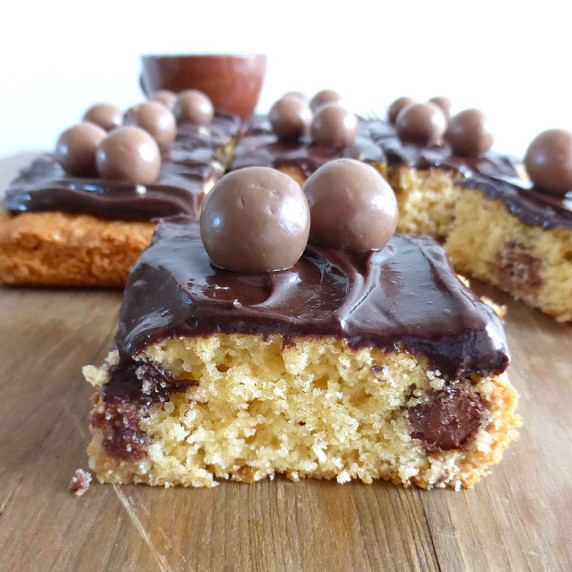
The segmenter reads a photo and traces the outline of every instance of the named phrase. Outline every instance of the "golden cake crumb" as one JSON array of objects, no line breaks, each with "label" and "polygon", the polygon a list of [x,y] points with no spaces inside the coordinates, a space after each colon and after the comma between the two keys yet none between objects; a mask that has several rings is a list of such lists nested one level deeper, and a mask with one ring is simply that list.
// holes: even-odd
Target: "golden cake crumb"
[{"label": "golden cake crumb", "polygon": [[[490,465],[499,461],[503,451],[516,436],[520,418],[514,411],[518,397],[505,374],[484,377],[473,374],[451,384],[451,388],[468,392],[484,403],[484,421],[467,446],[444,451],[428,451],[418,439],[413,438],[408,413],[411,407],[427,401],[432,393],[446,386],[439,372],[432,370],[426,358],[368,348],[353,350],[343,339],[298,337],[285,346],[282,336],[238,335],[219,334],[206,337],[169,339],[149,346],[138,358],[141,363],[152,362],[177,380],[199,380],[199,385],[171,395],[169,400],[139,407],[137,431],[146,437],[145,453],[136,461],[123,460],[107,452],[105,442],[112,427],[105,419],[111,416],[98,388],[92,421],[93,439],[89,447],[90,465],[100,481],[112,483],[144,483],[155,485],[214,486],[220,478],[250,483],[280,473],[293,480],[308,477],[335,479],[342,484],[356,478],[368,484],[379,478],[406,485],[414,484],[423,487],[470,487],[486,474]],[[108,364],[100,372],[107,376]]]}]

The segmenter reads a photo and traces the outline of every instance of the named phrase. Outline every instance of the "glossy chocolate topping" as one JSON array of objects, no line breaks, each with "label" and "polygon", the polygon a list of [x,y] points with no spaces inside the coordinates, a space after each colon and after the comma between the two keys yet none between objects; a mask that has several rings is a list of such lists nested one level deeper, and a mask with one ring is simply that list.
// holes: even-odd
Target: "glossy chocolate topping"
[{"label": "glossy chocolate topping", "polygon": [[309,105],[309,99],[305,93],[298,91],[290,91],[286,93],[281,97],[293,97],[297,98],[301,101]]},{"label": "glossy chocolate topping", "polygon": [[166,107],[170,110],[173,109],[177,100],[177,94],[172,91],[168,90],[157,90],[153,92],[149,98],[150,101],[155,101],[160,103]]},{"label": "glossy chocolate topping", "polygon": [[203,242],[213,264],[223,269],[240,272],[258,272],[278,270],[292,267],[299,259],[307,244],[310,226],[310,215],[307,200],[299,184],[286,174],[274,169],[263,167],[250,167],[231,172],[223,177],[208,194],[204,202],[200,218],[200,228]]},{"label": "glossy chocolate topping", "polygon": [[282,141],[274,134],[265,118],[257,116],[250,120],[244,128],[246,133],[238,142],[235,148],[232,168],[237,169],[249,166],[264,166],[276,168],[295,167],[301,169],[305,176],[309,176],[325,163],[334,159],[346,157],[363,161],[370,164],[377,164],[384,160],[384,155],[379,145],[372,140],[369,134],[369,128],[366,122],[360,121],[358,125],[358,134],[353,144],[341,148],[328,145],[319,145],[314,143],[308,138],[303,138],[298,141]]},{"label": "glossy chocolate topping", "polygon": [[180,93],[174,106],[173,111],[179,123],[191,123],[197,125],[205,126],[210,124],[214,117],[214,108],[210,99],[203,93],[197,90],[189,89]]},{"label": "glossy chocolate topping", "polygon": [[452,101],[448,97],[444,96],[437,96],[429,99],[428,102],[433,104],[439,107],[443,112],[447,120],[449,119],[451,115]]},{"label": "glossy chocolate topping", "polygon": [[359,130],[358,120],[354,113],[348,109],[336,103],[325,105],[319,108],[312,120],[310,129],[312,138],[315,143],[321,145],[328,145],[338,147],[346,147],[354,143]]},{"label": "glossy chocolate topping", "polygon": [[137,105],[132,108],[125,114],[124,121],[124,125],[135,125],[148,132],[155,140],[160,147],[164,148],[172,144],[176,137],[177,131],[176,119],[173,113],[164,105],[157,101],[149,101],[149,102]]},{"label": "glossy chocolate topping", "polygon": [[156,181],[161,167],[161,154],[157,142],[148,132],[138,127],[125,126],[114,130],[101,142],[96,152],[96,163],[99,176],[105,179],[117,180],[134,183],[149,184]]},{"label": "glossy chocolate topping", "polygon": [[118,107],[114,105],[106,103],[102,103],[94,105],[87,110],[83,117],[83,120],[93,123],[101,127],[107,131],[111,130],[122,125],[123,119],[123,111]]},{"label": "glossy chocolate topping", "polygon": [[99,218],[115,220],[137,220],[144,221],[179,214],[189,214],[197,216],[203,199],[205,185],[221,177],[221,168],[216,160],[216,150],[223,143],[230,140],[239,128],[239,120],[234,116],[217,112],[213,124],[206,129],[190,125],[182,126],[175,141],[162,155],[162,167],[157,181],[145,186],[96,178],[83,178],[67,175],[52,155],[44,155],[35,160],[11,182],[4,197],[4,208],[14,214],[25,212],[60,211],[81,214],[90,214]]},{"label": "glossy chocolate topping", "polygon": [[528,174],[537,187],[549,193],[562,196],[572,190],[572,132],[561,129],[552,129],[543,132],[536,136],[530,144],[527,150],[524,161]]},{"label": "glossy chocolate topping", "polygon": [[60,136],[57,142],[55,152],[56,159],[67,173],[78,176],[97,176],[96,157],[96,151],[100,143],[107,135],[106,131],[97,125],[90,123],[84,123],[74,126],[64,131]]},{"label": "glossy chocolate topping", "polygon": [[402,96],[393,101],[389,106],[387,114],[388,120],[391,124],[395,124],[397,117],[402,109],[407,106],[416,102],[411,98],[406,96]]},{"label": "glossy chocolate topping", "polygon": [[317,113],[321,107],[325,105],[338,103],[342,100],[342,96],[334,90],[330,89],[325,89],[315,94],[310,101],[310,107],[313,112]]},{"label": "glossy chocolate topping", "polygon": [[113,384],[126,383],[120,372],[132,364],[131,358],[151,343],[175,336],[193,336],[217,333],[280,334],[287,340],[296,336],[337,336],[345,339],[354,347],[374,346],[389,351],[404,351],[428,357],[432,365],[448,378],[457,378],[470,371],[484,374],[503,371],[509,362],[508,348],[500,321],[491,308],[483,303],[456,278],[443,249],[428,237],[395,235],[384,249],[365,253],[352,253],[330,248],[309,246],[292,269],[262,274],[242,274],[221,270],[212,265],[201,241],[198,223],[187,217],[177,217],[161,223],[157,228],[151,247],[144,251],[131,272],[120,313],[116,344],[123,364],[105,387],[106,392],[116,391]]},{"label": "glossy chocolate topping", "polygon": [[282,139],[296,139],[302,136],[309,134],[313,115],[311,110],[307,103],[300,98],[294,95],[283,97],[274,103],[270,110],[268,117],[274,132]]},{"label": "glossy chocolate topping", "polygon": [[311,227],[310,234],[313,243],[359,252],[383,248],[391,238],[396,229],[398,214],[397,203],[394,191],[375,168],[362,162],[349,159],[336,159],[323,166],[310,176],[302,186],[310,204]]},{"label": "glossy chocolate topping", "polygon": [[396,131],[401,140],[422,145],[433,145],[441,143],[447,126],[447,119],[440,107],[429,103],[419,103],[405,106],[399,113],[396,119]]},{"label": "glossy chocolate topping", "polygon": [[525,223],[546,228],[563,228],[572,229],[572,194],[562,197],[547,194],[524,180],[487,177],[475,175],[459,181],[460,185],[471,188],[482,190],[487,198],[501,200],[509,212]]},{"label": "glossy chocolate topping", "polygon": [[494,141],[494,137],[489,128],[487,117],[481,110],[475,109],[466,109],[453,117],[449,121],[445,137],[447,141],[450,145],[455,155],[471,157],[477,157],[489,151]]},{"label": "glossy chocolate topping", "polygon": [[389,122],[376,118],[368,123],[371,139],[379,145],[385,158],[389,164],[398,164],[417,169],[428,169],[433,167],[458,172],[465,176],[476,174],[485,176],[515,178],[519,176],[517,169],[519,162],[511,157],[490,152],[480,157],[463,157],[455,156],[450,145],[441,145],[425,146],[401,141],[397,135],[395,128]]}]

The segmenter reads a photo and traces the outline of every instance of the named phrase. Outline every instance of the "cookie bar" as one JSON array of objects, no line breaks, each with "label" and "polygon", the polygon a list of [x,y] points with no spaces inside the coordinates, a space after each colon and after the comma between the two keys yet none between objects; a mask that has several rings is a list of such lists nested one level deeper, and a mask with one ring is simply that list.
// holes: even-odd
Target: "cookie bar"
[{"label": "cookie bar", "polygon": [[381,119],[374,119],[369,124],[371,137],[381,148],[386,164],[386,176],[390,184],[395,190],[399,205],[400,216],[398,227],[399,232],[428,234],[440,240],[445,239],[451,231],[455,217],[455,209],[461,190],[457,185],[457,181],[473,174],[501,177],[519,177],[518,162],[513,158],[491,152],[479,157],[460,157],[455,155],[450,145],[446,144],[426,146],[401,140],[397,135],[395,126]]},{"label": "cookie bar", "polygon": [[557,197],[538,192],[529,183],[482,177],[472,177],[459,182],[461,189],[455,211],[455,224],[447,239],[445,247],[456,269],[492,284],[561,321],[572,321],[572,200],[565,197]]},{"label": "cookie bar", "polygon": [[426,233],[442,241],[456,270],[480,279],[501,289],[562,321],[572,321],[572,203],[570,198],[553,196],[535,187],[527,178],[521,162],[513,158],[491,152],[475,157],[461,157],[454,154],[451,145],[425,146],[399,140],[394,126],[382,120],[376,120],[370,123],[372,138],[380,145],[386,158],[388,179],[395,190],[400,209],[398,231]]},{"label": "cookie bar", "polygon": [[252,482],[281,473],[294,481],[304,477],[335,478],[341,483],[357,478],[367,483],[378,478],[425,487],[470,487],[488,472],[516,434],[519,418],[514,411],[518,396],[505,375],[509,356],[502,326],[497,316],[456,278],[442,248],[429,238],[396,234],[384,249],[359,253],[311,245],[291,270],[253,274],[224,271],[211,265],[201,240],[197,221],[181,216],[158,225],[151,247],[143,253],[130,274],[120,314],[115,345],[103,367],[86,366],[83,373],[96,389],[91,420],[90,465],[101,482],[161,485],[212,486],[220,479]]},{"label": "cookie bar", "polygon": [[94,178],[78,177],[66,174],[53,155],[42,155],[25,168],[9,186],[4,197],[4,214],[0,222],[0,283],[12,284],[122,286],[132,265],[142,250],[149,245],[154,226],[152,220],[178,214],[198,215],[203,197],[226,169],[239,125],[238,118],[218,112],[209,128],[190,125],[180,125],[176,140],[162,154],[162,167],[157,181],[146,185]]}]

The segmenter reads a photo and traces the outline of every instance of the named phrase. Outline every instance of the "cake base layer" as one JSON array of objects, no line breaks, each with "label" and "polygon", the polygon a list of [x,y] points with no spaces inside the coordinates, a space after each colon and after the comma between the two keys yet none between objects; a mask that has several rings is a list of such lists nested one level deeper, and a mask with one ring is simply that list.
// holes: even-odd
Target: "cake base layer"
[{"label": "cake base layer", "polygon": [[486,198],[482,191],[465,188],[460,188],[455,212],[455,222],[445,244],[445,248],[456,270],[467,273],[500,288],[534,307],[538,308],[562,321],[572,321],[572,230],[565,228],[545,228],[524,223],[509,213],[501,201]]},{"label": "cake base layer", "polygon": [[399,216],[397,230],[402,233],[427,234],[437,239],[444,239],[449,233],[453,225],[455,208],[459,193],[463,191],[454,184],[460,175],[452,171],[441,170],[437,168],[427,169],[415,169],[400,165],[391,165],[388,170],[387,179],[396,194],[399,210]]},{"label": "cake base layer", "polygon": [[154,485],[214,486],[220,478],[250,483],[280,473],[294,480],[306,477],[333,479],[341,483],[357,478],[368,484],[379,478],[407,486],[413,484],[423,487],[470,487],[486,474],[490,465],[499,461],[504,450],[517,433],[520,417],[514,413],[517,397],[505,374],[485,376],[466,374],[460,379],[446,382],[425,357],[373,348],[352,349],[344,340],[328,337],[296,337],[285,342],[283,336],[216,334],[211,336],[174,338],[150,345],[136,357],[133,369],[143,393],[109,391],[106,384],[121,366],[117,352],[112,352],[104,368],[84,367],[85,378],[97,387],[91,422],[93,439],[89,447],[90,465],[100,481],[111,483],[143,483]]},{"label": "cake base layer", "polygon": [[525,222],[511,213],[501,200],[487,197],[483,191],[458,185],[462,179],[459,173],[438,168],[417,169],[401,165],[389,165],[388,180],[395,191],[399,207],[398,232],[424,233],[442,241],[456,271],[477,278],[502,290],[561,321],[572,321],[572,231],[568,228],[546,228]]},{"label": "cake base layer", "polygon": [[139,255],[150,243],[155,225],[150,222],[130,222],[103,220],[87,215],[79,215],[56,212],[28,213],[17,216],[0,213],[0,283],[34,285],[99,286],[123,286],[130,270]]}]

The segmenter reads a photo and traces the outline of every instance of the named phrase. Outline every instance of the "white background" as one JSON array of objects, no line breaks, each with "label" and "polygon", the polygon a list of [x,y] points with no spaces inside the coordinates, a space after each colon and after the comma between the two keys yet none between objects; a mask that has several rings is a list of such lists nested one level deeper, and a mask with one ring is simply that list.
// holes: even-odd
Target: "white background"
[{"label": "white background", "polygon": [[550,126],[572,129],[572,27],[566,1],[507,2],[483,0],[479,2],[410,1],[368,2],[355,0],[320,2],[290,0],[257,2],[197,0],[177,1],[65,0],[2,2],[0,10],[0,156],[52,148],[60,132],[80,119],[85,109],[95,102],[108,101],[125,108],[143,99],[138,87],[141,53],[267,53],[270,61],[259,107],[264,112],[284,91],[301,90],[310,95],[326,86],[339,90],[358,112],[384,111],[388,103],[402,94],[422,100],[438,94],[452,97],[456,110],[479,106],[491,116],[497,137],[495,149],[521,155],[534,135]]}]

